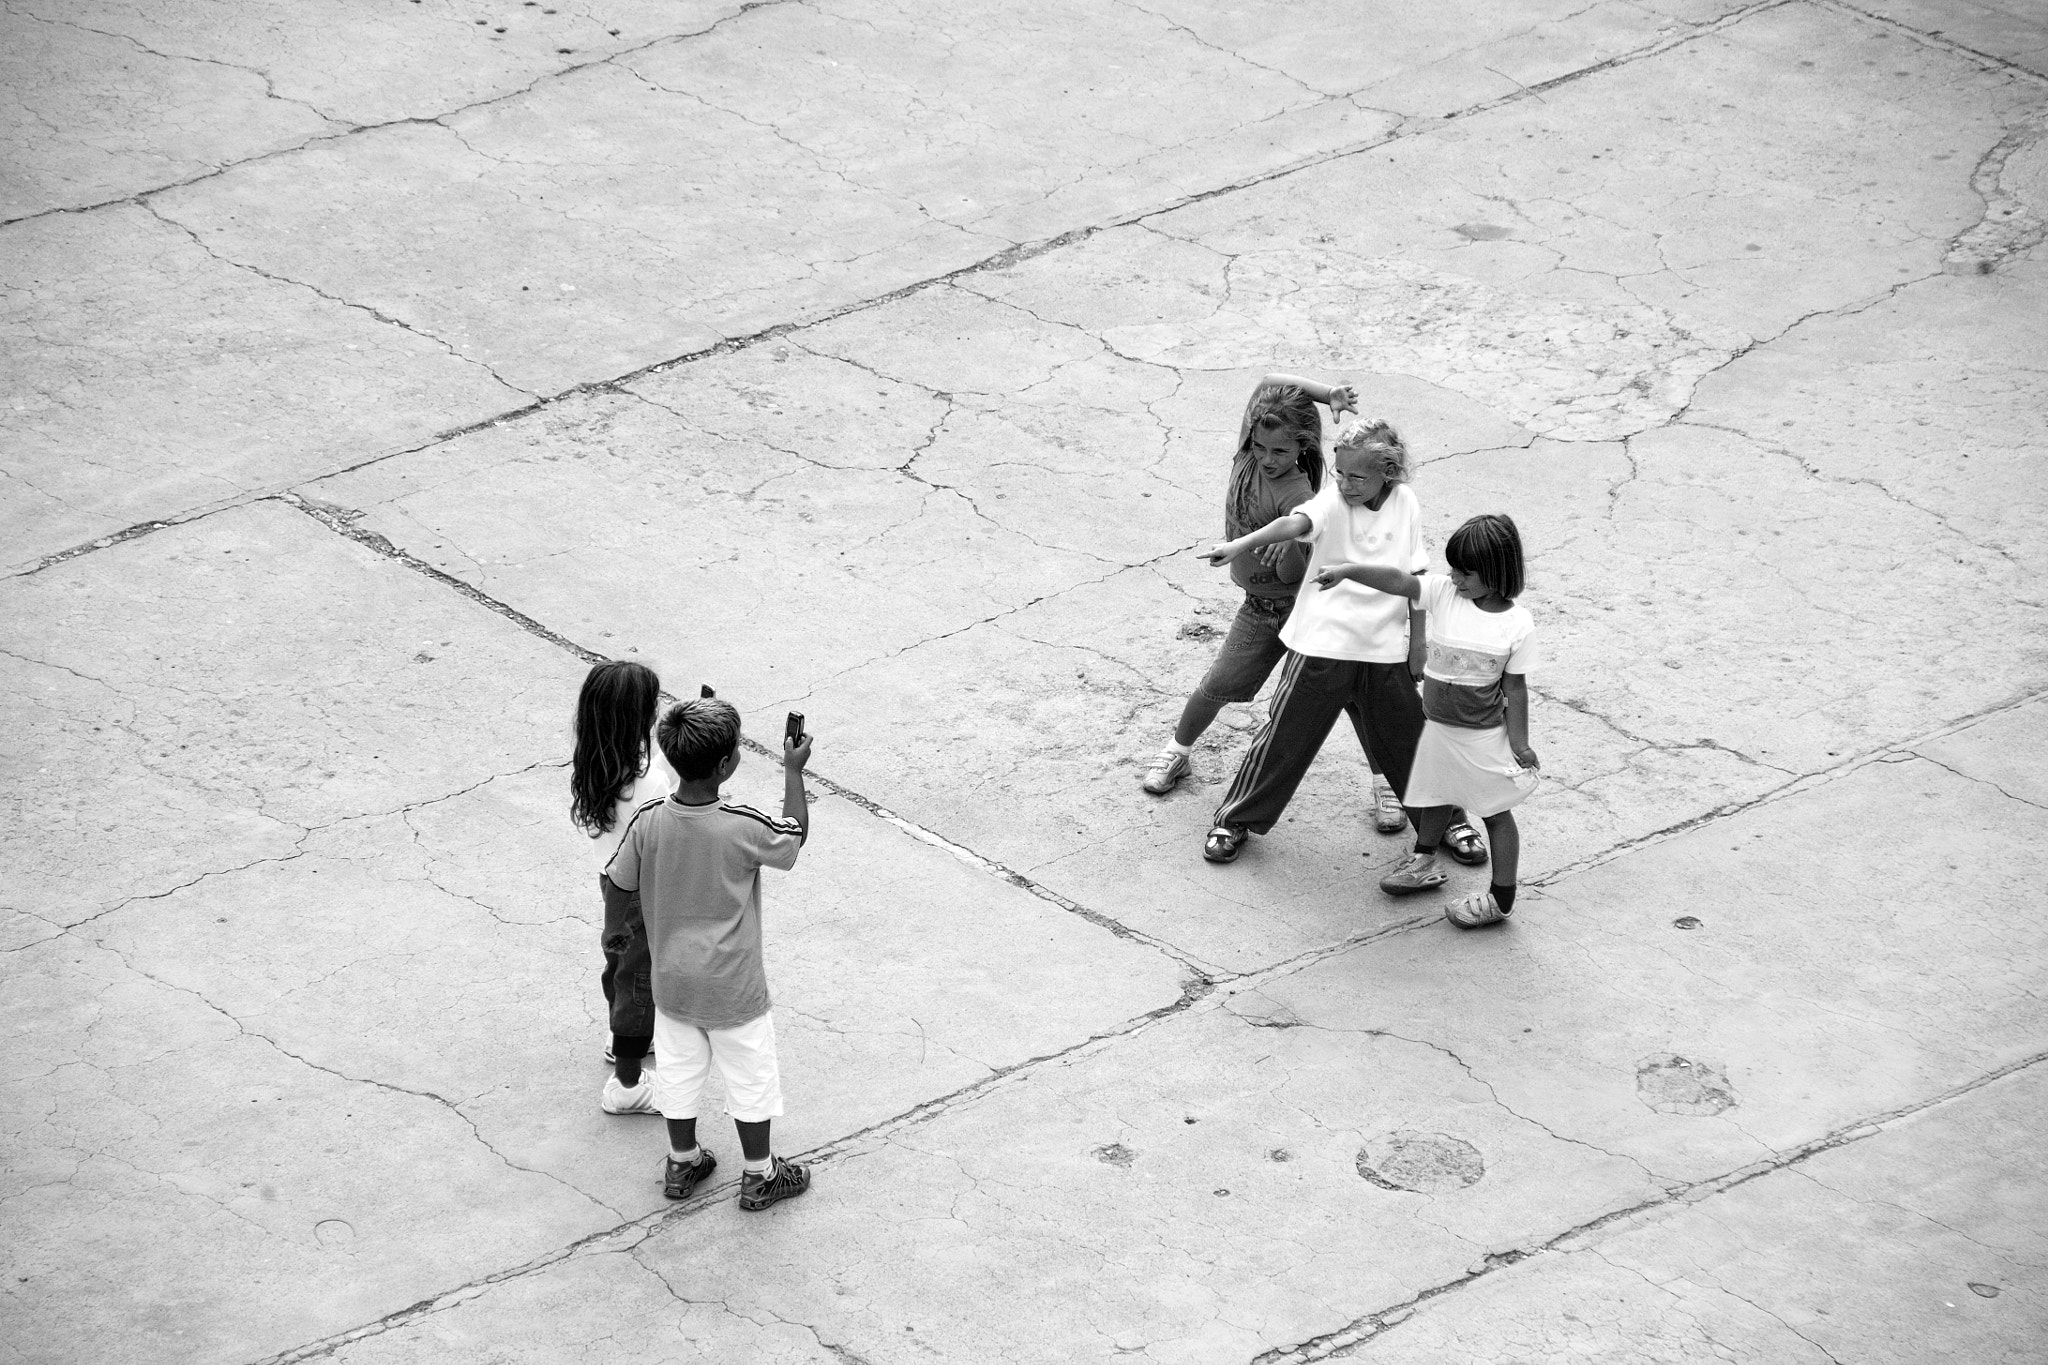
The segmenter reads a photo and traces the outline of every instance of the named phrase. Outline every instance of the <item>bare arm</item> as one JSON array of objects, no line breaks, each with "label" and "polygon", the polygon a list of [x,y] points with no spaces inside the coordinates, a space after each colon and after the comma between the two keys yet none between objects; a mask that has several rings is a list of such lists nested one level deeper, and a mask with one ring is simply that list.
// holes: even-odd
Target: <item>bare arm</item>
[{"label": "bare arm", "polygon": [[1300,388],[1314,401],[1329,406],[1333,415],[1347,411],[1356,411],[1356,392],[1350,385],[1328,385],[1299,376],[1276,372],[1267,374],[1260,382],[1254,392],[1275,386],[1290,385]]},{"label": "bare arm", "polygon": [[1418,600],[1421,586],[1419,577],[1390,567],[1351,562],[1326,565],[1316,573],[1316,580],[1320,588],[1326,590],[1341,581],[1349,580],[1391,595],[1406,597],[1412,602]]},{"label": "bare arm", "polygon": [[1312,524],[1307,516],[1297,512],[1277,518],[1262,528],[1234,540],[1216,544],[1202,555],[1214,566],[1226,565],[1241,554],[1261,547],[1298,539],[1311,531]]},{"label": "bare arm", "polygon": [[1525,674],[1508,673],[1503,676],[1506,724],[1511,750],[1517,762],[1524,768],[1540,769],[1539,759],[1528,741],[1528,698]]},{"label": "bare arm", "polygon": [[806,733],[799,744],[786,741],[784,754],[785,788],[782,814],[784,818],[795,822],[800,827],[800,837],[807,840],[809,824],[807,796],[803,781],[803,771],[811,754],[812,738]]}]

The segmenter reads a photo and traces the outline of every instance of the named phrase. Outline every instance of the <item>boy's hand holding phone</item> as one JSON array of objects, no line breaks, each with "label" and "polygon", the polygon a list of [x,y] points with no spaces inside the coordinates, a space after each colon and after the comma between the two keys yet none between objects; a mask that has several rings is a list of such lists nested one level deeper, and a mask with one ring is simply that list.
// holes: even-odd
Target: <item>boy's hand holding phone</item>
[{"label": "boy's hand holding phone", "polygon": [[812,747],[812,738],[805,732],[803,713],[790,712],[787,717],[783,760],[786,770],[799,773],[807,766]]}]

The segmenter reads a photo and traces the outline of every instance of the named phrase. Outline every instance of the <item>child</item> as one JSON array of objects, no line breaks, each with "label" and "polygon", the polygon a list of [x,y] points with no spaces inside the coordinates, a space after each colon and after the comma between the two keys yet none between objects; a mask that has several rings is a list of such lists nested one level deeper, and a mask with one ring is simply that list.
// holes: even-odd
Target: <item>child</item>
[{"label": "child", "polygon": [[[1205,840],[1204,857],[1211,862],[1233,862],[1251,832],[1266,833],[1279,818],[1341,710],[1350,714],[1366,751],[1399,798],[1404,796],[1423,716],[1414,686],[1421,674],[1423,634],[1407,600],[1352,581],[1315,591],[1305,582],[1279,636],[1288,651],[1267,724],[1250,748]],[[1427,564],[1405,446],[1387,423],[1352,423],[1340,435],[1334,453],[1334,479],[1300,508],[1257,531],[1214,546],[1204,557],[1220,567],[1250,550],[1298,539],[1310,545],[1310,575],[1330,565],[1376,564],[1414,574]]]},{"label": "child", "polygon": [[809,1170],[772,1155],[770,1121],[783,1112],[774,1031],[761,947],[759,868],[791,869],[808,832],[808,811],[802,773],[811,751],[810,737],[785,742],[783,819],[720,798],[720,788],[740,764],[740,717],[730,704],[704,697],[672,706],[661,721],[656,738],[680,780],[673,795],[637,810],[607,871],[615,885],[640,892],[653,962],[655,1085],[671,1148],[664,1170],[664,1195],[686,1199],[717,1162],[698,1146],[695,1131],[699,1102],[711,1065],[719,1068],[745,1160],[739,1205],[750,1212],[805,1192]]},{"label": "child", "polygon": [[[1257,385],[1244,410],[1224,503],[1225,537],[1243,537],[1292,512],[1322,487],[1322,427],[1316,404],[1328,405],[1333,417],[1356,408],[1355,392],[1348,386],[1328,386],[1286,374],[1268,374]],[[1279,638],[1304,573],[1305,557],[1299,545],[1275,544],[1231,563],[1233,579],[1246,595],[1210,668],[1186,701],[1172,738],[1143,776],[1143,790],[1156,795],[1168,794],[1190,770],[1191,749],[1225,704],[1252,702],[1286,649]]]},{"label": "child", "polygon": [[574,754],[571,767],[571,818],[591,839],[606,917],[601,941],[605,962],[600,985],[607,1002],[611,1040],[605,1058],[615,1067],[601,1094],[601,1108],[612,1114],[656,1113],[651,1086],[643,1080],[643,1060],[652,1041],[654,1013],[647,942],[638,895],[619,888],[602,870],[615,854],[632,812],[645,802],[662,800],[674,786],[675,776],[651,740],[661,685],[653,670],[633,661],[612,661],[594,665],[587,674],[577,704]]},{"label": "child", "polygon": [[1483,818],[1494,857],[1490,891],[1461,899],[1446,908],[1447,919],[1464,928],[1500,922],[1513,912],[1520,836],[1510,808],[1534,790],[1539,759],[1528,743],[1526,673],[1536,660],[1531,613],[1515,603],[1524,583],[1523,551],[1517,528],[1508,516],[1489,514],[1470,519],[1455,532],[1445,548],[1450,575],[1421,577],[1379,565],[1341,564],[1322,568],[1316,579],[1324,588],[1347,579],[1415,600],[1427,613],[1427,644],[1422,701],[1427,719],[1408,779],[1407,802],[1417,812],[1415,853],[1381,883],[1384,890],[1397,894],[1416,889],[1433,864],[1436,845],[1456,802]]}]

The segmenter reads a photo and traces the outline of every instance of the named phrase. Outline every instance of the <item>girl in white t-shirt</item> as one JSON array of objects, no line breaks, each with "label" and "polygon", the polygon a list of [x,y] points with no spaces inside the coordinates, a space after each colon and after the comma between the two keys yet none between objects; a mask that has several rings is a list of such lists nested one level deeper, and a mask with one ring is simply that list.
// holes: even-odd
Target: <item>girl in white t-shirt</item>
[{"label": "girl in white t-shirt", "polygon": [[642,1076],[654,1031],[651,961],[638,893],[620,890],[604,874],[632,817],[642,804],[665,799],[676,786],[676,777],[651,737],[660,697],[660,681],[652,669],[632,661],[609,661],[592,666],[579,693],[570,779],[572,820],[589,838],[605,909],[601,987],[607,1001],[612,1040],[606,1054],[615,1069],[601,1094],[601,1107],[608,1113],[656,1113],[650,1075]]},{"label": "girl in white t-shirt", "polygon": [[1435,850],[1456,804],[1483,818],[1492,852],[1492,885],[1486,893],[1465,897],[1447,907],[1446,916],[1462,928],[1501,922],[1513,911],[1520,836],[1510,808],[1534,791],[1540,761],[1528,742],[1526,674],[1536,661],[1533,618],[1516,600],[1524,584],[1523,552],[1517,527],[1506,515],[1485,514],[1465,522],[1445,545],[1450,574],[1418,576],[1387,567],[1363,564],[1330,565],[1315,576],[1324,588],[1349,580],[1408,598],[1427,613],[1422,702],[1426,720],[1409,775],[1406,801],[1416,813],[1417,852],[1381,882],[1394,894],[1411,890],[1434,870]]}]

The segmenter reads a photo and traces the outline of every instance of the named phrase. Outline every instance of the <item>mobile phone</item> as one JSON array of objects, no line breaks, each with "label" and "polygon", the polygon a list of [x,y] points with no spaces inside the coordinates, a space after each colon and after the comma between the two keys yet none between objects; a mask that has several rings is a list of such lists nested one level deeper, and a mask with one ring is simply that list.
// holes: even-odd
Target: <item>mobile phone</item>
[{"label": "mobile phone", "polygon": [[700,699],[707,699],[715,697],[715,690],[708,684],[700,684]]},{"label": "mobile phone", "polygon": [[786,745],[801,745],[805,739],[803,713],[793,711],[788,713],[785,730]]}]

